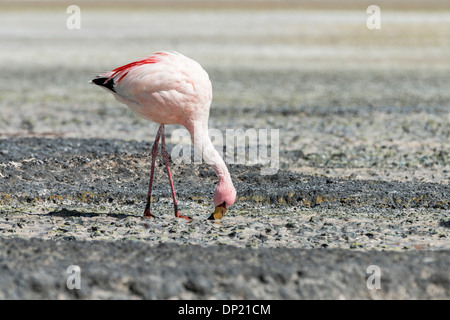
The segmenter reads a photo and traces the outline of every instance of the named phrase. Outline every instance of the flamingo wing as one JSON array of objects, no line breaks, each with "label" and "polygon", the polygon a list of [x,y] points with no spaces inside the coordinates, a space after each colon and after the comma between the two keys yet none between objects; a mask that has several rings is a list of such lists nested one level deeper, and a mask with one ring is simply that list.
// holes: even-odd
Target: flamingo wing
[{"label": "flamingo wing", "polygon": [[168,92],[175,91],[186,94],[192,94],[193,85],[190,77],[191,75],[184,60],[181,55],[175,52],[158,52],[153,55],[130,63],[117,68],[107,73],[102,74],[92,80],[92,82],[109,90],[121,97],[144,105],[148,103],[150,96],[157,94],[167,95]]},{"label": "flamingo wing", "polygon": [[198,63],[178,53],[164,51],[119,67],[109,72],[102,74],[96,78],[92,82],[112,92],[117,100],[125,104],[141,117],[159,123],[172,124],[176,123],[182,124],[200,109],[208,109],[212,98],[212,88],[208,75]]}]

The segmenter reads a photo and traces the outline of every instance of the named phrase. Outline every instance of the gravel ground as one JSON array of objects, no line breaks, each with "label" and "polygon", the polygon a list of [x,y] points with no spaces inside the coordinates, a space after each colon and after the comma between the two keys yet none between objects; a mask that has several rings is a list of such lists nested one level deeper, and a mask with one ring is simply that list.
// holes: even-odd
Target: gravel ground
[{"label": "gravel ground", "polygon": [[[296,10],[220,11],[129,11],[126,16],[118,11],[83,10],[80,31],[65,28],[66,10],[12,11],[0,13],[2,85],[0,89],[0,286],[1,298],[53,298],[248,299],[346,298],[376,299],[449,298],[448,252],[450,248],[449,77],[450,64],[447,58],[450,20],[445,12],[385,12],[380,32],[365,29],[366,11],[307,11]],[[221,222],[206,221],[211,211],[216,176],[207,165],[173,164],[172,168],[181,211],[195,219],[189,223],[173,219],[169,187],[161,160],[158,164],[151,211],[159,217],[149,220],[142,217],[150,164],[150,148],[157,126],[138,118],[108,95],[87,83],[95,74],[161,49],[173,49],[199,60],[209,73],[215,89],[209,127],[225,133],[227,129],[279,129],[279,169],[275,175],[261,175],[261,164],[228,164],[238,192],[238,200]],[[83,290],[70,291],[65,287],[66,268],[73,264],[81,266]],[[373,263],[382,269],[381,290],[366,289],[366,268]],[[178,126],[168,126],[169,151],[178,143],[173,132]],[[146,265],[150,262],[154,274],[148,275]]]},{"label": "gravel ground", "polygon": [[[238,202],[227,214],[228,218],[217,223],[204,220],[213,208],[211,202],[216,182],[215,174],[207,165],[181,164],[172,166],[181,211],[195,219],[192,223],[174,222],[167,178],[160,160],[156,178],[153,211],[159,218],[151,222],[141,217],[148,181],[150,143],[102,140],[27,138],[0,140],[0,150],[9,150],[0,167],[2,176],[0,200],[3,204],[2,231],[6,236],[35,237],[50,239],[107,240],[141,239],[153,243],[180,241],[198,245],[226,244],[255,247],[260,246],[314,248],[318,247],[380,249],[406,249],[425,247],[436,249],[450,249],[448,229],[449,213],[449,185],[433,183],[342,179],[299,174],[280,169],[276,175],[264,176],[260,174],[261,166],[229,165],[238,193]],[[22,159],[24,154],[32,155],[30,159]]]},{"label": "gravel ground", "polygon": [[[103,242],[53,241],[14,239],[0,239],[2,270],[0,298],[24,298],[33,299],[45,297],[53,299],[174,299],[317,299],[392,299],[405,298],[424,299],[431,298],[448,299],[449,291],[448,266],[450,257],[446,251],[417,251],[409,254],[392,252],[356,252],[345,250],[314,250],[282,248],[266,248],[251,250],[227,246],[200,247],[195,245],[183,246],[172,244],[163,244],[153,247],[144,242]],[[367,268],[372,265],[379,265],[381,270],[380,290],[367,289]],[[80,289],[67,289],[66,284],[69,274],[66,269],[73,264],[80,266]],[[164,311],[170,313],[178,311],[170,304]],[[282,313],[272,305],[271,316]],[[260,302],[265,305],[271,302]]]}]

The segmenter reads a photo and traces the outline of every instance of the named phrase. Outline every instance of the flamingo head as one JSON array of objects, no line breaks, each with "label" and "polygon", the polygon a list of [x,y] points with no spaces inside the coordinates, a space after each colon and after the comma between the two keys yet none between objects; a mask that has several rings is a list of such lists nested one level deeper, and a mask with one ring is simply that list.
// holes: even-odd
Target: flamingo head
[{"label": "flamingo head", "polygon": [[215,210],[208,219],[211,220],[218,220],[222,218],[225,214],[228,208],[233,205],[236,199],[236,191],[233,185],[230,180],[230,183],[223,183],[219,182],[218,186],[217,186],[214,198]]}]

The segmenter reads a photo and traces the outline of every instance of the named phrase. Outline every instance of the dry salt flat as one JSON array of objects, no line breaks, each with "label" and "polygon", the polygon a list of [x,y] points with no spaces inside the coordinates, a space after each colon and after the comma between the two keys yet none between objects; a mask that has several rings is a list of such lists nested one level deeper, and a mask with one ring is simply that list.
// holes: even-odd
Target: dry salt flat
[{"label": "dry salt flat", "polygon": [[[1,240],[0,263],[6,271],[0,282],[2,298],[247,298],[270,299],[333,298],[449,298],[448,252],[449,246],[449,153],[450,93],[448,86],[449,15],[445,12],[431,11],[385,12],[381,31],[368,30],[365,26],[366,13],[355,10],[342,11],[264,10],[127,10],[96,10],[82,6],[81,30],[68,30],[65,25],[67,14],[57,8],[2,11],[0,21],[2,84],[0,91],[0,230]],[[167,180],[162,166],[158,167],[152,208],[158,218],[151,220],[141,218],[148,179],[151,142],[158,126],[138,118],[108,95],[87,83],[94,75],[162,49],[172,49],[197,59],[209,73],[215,90],[209,126],[225,133],[227,129],[279,129],[279,169],[276,175],[260,176],[260,166],[238,164],[229,166],[238,191],[238,201],[221,222],[208,221],[216,178],[207,165],[177,164],[172,168],[182,211],[195,219],[188,223],[174,219]],[[68,265],[78,263],[85,272],[87,287],[76,293],[65,288],[65,271]],[[383,290],[373,292],[366,288],[366,268],[373,263],[379,265],[385,274]],[[170,151],[178,141],[169,139],[178,126],[167,126]],[[151,261],[155,276],[145,276],[144,263]],[[132,254],[136,261],[118,258]],[[163,283],[172,278],[173,287]],[[219,273],[206,266],[215,265]]]}]

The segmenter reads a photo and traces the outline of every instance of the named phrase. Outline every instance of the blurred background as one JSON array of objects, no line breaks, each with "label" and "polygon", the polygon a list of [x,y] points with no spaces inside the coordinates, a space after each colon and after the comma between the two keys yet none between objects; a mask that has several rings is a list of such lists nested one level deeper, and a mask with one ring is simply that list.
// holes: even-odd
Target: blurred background
[{"label": "blurred background", "polygon": [[[279,128],[283,168],[303,172],[342,175],[342,167],[379,169],[397,167],[423,169],[426,174],[415,178],[448,182],[450,121],[450,1],[391,0],[387,1],[235,1],[231,0],[197,1],[0,1],[0,138],[37,136],[46,137],[117,139],[153,141],[157,126],[139,118],[109,94],[87,83],[98,73],[106,71],[161,50],[175,50],[197,60],[208,72],[213,83],[214,97],[211,110],[210,127],[222,130],[229,128]],[[380,29],[369,29],[366,23],[371,14],[366,9],[374,4],[381,8]],[[79,29],[68,28],[67,23],[73,17],[66,9],[75,3],[80,9]],[[178,126],[169,126],[168,134]],[[371,175],[363,170],[357,174]]]}]

